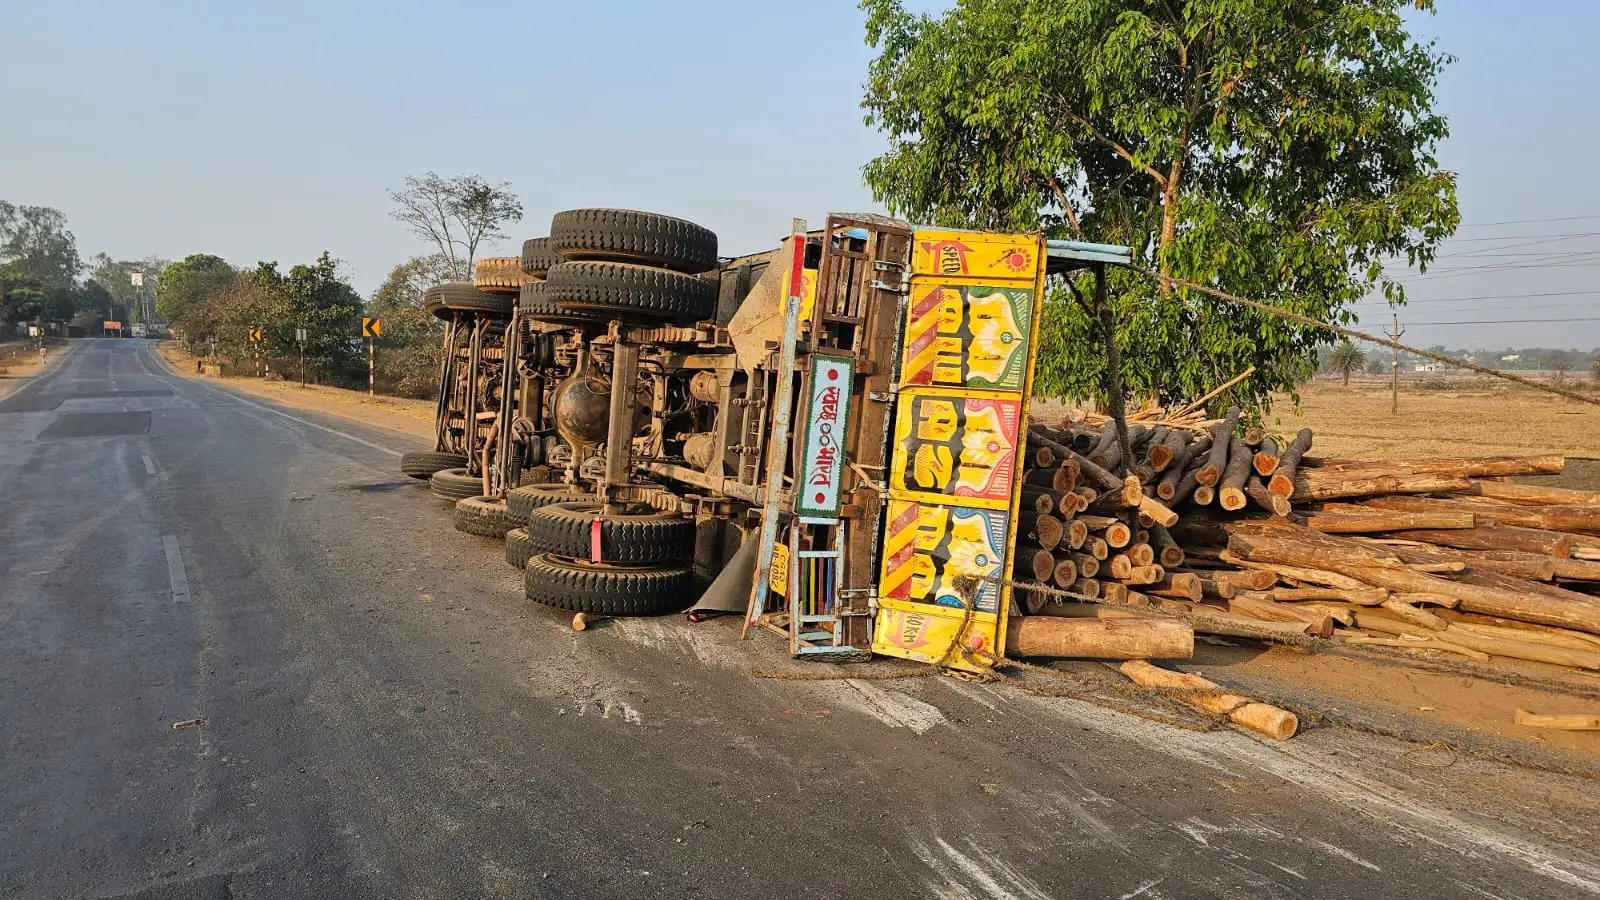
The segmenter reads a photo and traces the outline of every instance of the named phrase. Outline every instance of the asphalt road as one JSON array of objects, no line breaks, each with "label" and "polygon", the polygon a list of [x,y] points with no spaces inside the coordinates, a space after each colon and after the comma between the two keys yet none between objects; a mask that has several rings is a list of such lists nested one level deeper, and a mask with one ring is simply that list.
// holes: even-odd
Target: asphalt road
[{"label": "asphalt road", "polygon": [[563,617],[528,605],[497,543],[453,532],[448,510],[396,470],[406,437],[278,407],[172,374],[144,341],[88,340],[0,405],[0,896],[31,897],[439,897],[458,896],[787,897],[1569,897],[1600,892],[1597,783],[1462,758],[1446,769],[1408,765],[1399,755],[1411,745],[1337,729],[1313,729],[1282,745],[1227,731],[1193,732],[1073,700],[941,678],[790,680],[751,676],[754,669],[797,671],[769,639],[740,643],[729,621],[690,626],[679,617],[621,622],[575,635]]}]

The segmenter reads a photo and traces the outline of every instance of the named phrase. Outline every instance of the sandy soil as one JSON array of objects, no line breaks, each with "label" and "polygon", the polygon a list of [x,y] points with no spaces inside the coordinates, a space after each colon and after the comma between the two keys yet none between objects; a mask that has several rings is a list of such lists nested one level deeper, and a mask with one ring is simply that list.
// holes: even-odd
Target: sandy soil
[{"label": "sandy soil", "polygon": [[195,358],[181,349],[176,342],[166,341],[159,345],[159,351],[176,373],[187,377],[225,383],[232,388],[251,394],[268,398],[288,406],[340,416],[364,423],[416,436],[426,442],[432,441],[435,406],[433,401],[383,396],[369,397],[365,392],[325,386],[309,385],[303,388],[296,382],[263,380],[255,378],[196,375]]}]

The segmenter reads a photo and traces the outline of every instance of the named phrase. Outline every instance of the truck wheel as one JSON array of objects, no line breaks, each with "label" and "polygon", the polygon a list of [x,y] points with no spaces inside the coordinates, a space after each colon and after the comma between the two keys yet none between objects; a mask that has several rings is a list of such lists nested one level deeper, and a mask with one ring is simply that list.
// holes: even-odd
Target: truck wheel
[{"label": "truck wheel", "polygon": [[456,530],[466,533],[488,537],[503,538],[512,527],[507,517],[505,501],[497,498],[482,496],[476,496],[462,499],[455,504],[454,519]]},{"label": "truck wheel", "polygon": [[534,554],[533,546],[529,540],[526,528],[514,528],[506,532],[505,539],[505,558],[508,564],[517,569],[523,569],[528,561]]},{"label": "truck wheel", "polygon": [[712,231],[689,221],[651,213],[629,210],[593,208],[560,212],[553,217],[548,247],[569,260],[604,260],[643,263],[691,273],[705,272],[717,265],[717,237]]},{"label": "truck wheel", "polygon": [[602,504],[593,500],[551,504],[533,511],[527,520],[530,538],[539,551],[577,559],[590,559],[595,521],[600,523],[600,563],[635,565],[684,562],[693,556],[696,529],[691,519],[660,513],[645,505],[621,515],[602,515]]},{"label": "truck wheel", "polygon": [[532,601],[564,610],[610,616],[634,616],[659,615],[683,609],[694,601],[690,571],[687,565],[662,567],[615,567],[562,559],[553,555],[535,555],[527,561],[524,574],[526,596]]},{"label": "truck wheel", "polygon": [[521,265],[522,271],[526,274],[540,279],[544,278],[549,267],[566,259],[549,247],[549,237],[542,237],[525,240],[522,248]]},{"label": "truck wheel", "polygon": [[513,523],[522,526],[527,525],[529,517],[534,510],[551,504],[592,498],[593,494],[583,487],[561,483],[525,485],[507,491],[507,503],[508,515]]},{"label": "truck wheel", "polygon": [[521,270],[521,257],[488,257],[476,260],[472,285],[480,292],[504,293],[516,294],[528,278]]},{"label": "truck wheel", "polygon": [[718,290],[716,282],[651,266],[614,262],[567,262],[552,267],[547,274],[544,295],[560,308],[606,314],[618,317],[640,317],[695,321],[709,318],[714,311]]},{"label": "truck wheel", "polygon": [[400,468],[402,473],[411,477],[424,480],[429,479],[434,473],[444,469],[465,467],[468,461],[466,457],[459,454],[428,451],[413,451],[402,454]]},{"label": "truck wheel", "polygon": [[481,495],[483,488],[482,480],[469,474],[467,468],[459,467],[437,471],[430,478],[430,490],[438,498],[454,502]]},{"label": "truck wheel", "polygon": [[545,281],[523,284],[520,294],[520,311],[524,316],[538,321],[565,325],[606,324],[609,320],[608,316],[574,309],[568,309],[557,305],[548,298]]},{"label": "truck wheel", "polygon": [[471,281],[441,283],[429,288],[424,292],[424,308],[432,310],[437,317],[444,318],[451,312],[471,312],[483,314],[510,316],[516,304],[515,297],[504,293],[488,293],[478,290]]}]

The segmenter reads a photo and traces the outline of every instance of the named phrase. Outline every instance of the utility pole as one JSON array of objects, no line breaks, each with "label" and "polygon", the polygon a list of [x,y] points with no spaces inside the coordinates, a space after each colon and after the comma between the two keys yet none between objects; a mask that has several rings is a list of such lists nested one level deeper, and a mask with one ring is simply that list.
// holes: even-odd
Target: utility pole
[{"label": "utility pole", "polygon": [[[1391,394],[1391,411],[1393,415],[1398,415],[1398,383],[1399,361],[1399,347],[1394,345],[1393,351]],[[1393,312],[1393,325],[1388,337],[1397,345],[1404,332],[1399,325],[1397,312]]]}]

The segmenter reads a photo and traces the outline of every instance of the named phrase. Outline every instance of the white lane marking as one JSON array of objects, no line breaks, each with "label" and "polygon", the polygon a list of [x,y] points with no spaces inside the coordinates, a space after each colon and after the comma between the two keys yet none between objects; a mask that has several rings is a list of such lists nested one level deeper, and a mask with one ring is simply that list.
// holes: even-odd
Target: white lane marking
[{"label": "white lane marking", "polygon": [[186,379],[175,374],[166,376],[177,382],[199,386],[239,403],[282,417],[291,421],[319,429],[345,439],[383,452],[399,455],[403,452],[321,424],[286,413],[263,404],[248,400],[233,393],[196,380]]},{"label": "white lane marking", "polygon": [[142,458],[144,466],[148,474],[152,476],[158,474],[152,458],[148,453],[143,453]]},{"label": "white lane marking", "polygon": [[169,579],[171,583],[172,598],[174,602],[186,602],[190,600],[190,595],[186,572],[179,547],[176,535],[169,534],[162,537],[169,573]]}]

